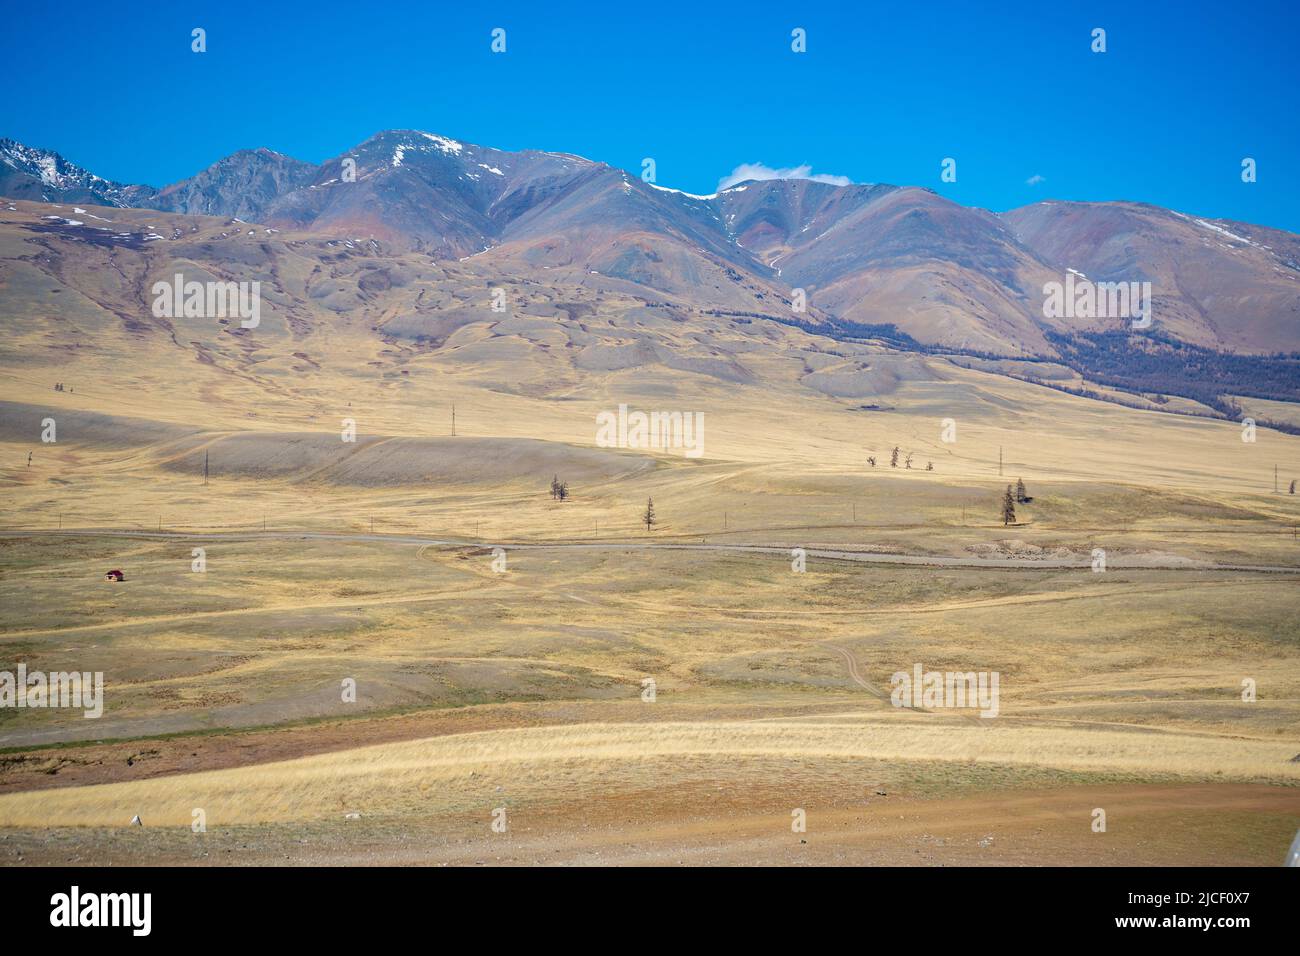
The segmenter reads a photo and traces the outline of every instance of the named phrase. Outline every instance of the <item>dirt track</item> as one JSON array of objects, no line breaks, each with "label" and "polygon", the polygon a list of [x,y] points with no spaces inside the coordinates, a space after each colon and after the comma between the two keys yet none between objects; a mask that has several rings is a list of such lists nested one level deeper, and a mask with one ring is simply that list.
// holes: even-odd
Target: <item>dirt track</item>
[{"label": "dirt track", "polygon": [[[618,541],[582,542],[526,542],[454,540],[403,535],[298,531],[260,531],[215,533],[81,529],[57,531],[0,531],[0,537],[120,537],[166,540],[218,541],[223,540],[297,540],[308,539],[361,542],[424,547],[498,547],[517,550],[583,550],[587,551],[678,550],[760,554],[789,556],[791,549],[787,546]],[[1069,570],[1091,571],[1091,560],[1005,558],[983,559],[815,548],[805,548],[806,556],[810,558],[868,563],[980,569]],[[1190,561],[1172,563],[1155,561],[1124,564],[1110,559],[1107,566],[1113,570],[1211,571],[1288,574],[1300,574],[1300,566],[1243,565]]]}]

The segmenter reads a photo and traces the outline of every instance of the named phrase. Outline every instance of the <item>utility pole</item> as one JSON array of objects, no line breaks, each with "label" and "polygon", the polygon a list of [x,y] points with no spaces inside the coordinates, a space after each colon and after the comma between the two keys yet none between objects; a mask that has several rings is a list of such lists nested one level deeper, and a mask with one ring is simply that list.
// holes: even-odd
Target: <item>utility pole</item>
[{"label": "utility pole", "polygon": [[453,401],[451,408],[451,433],[454,438],[456,434],[455,419],[455,407]]},{"label": "utility pole", "polygon": [[852,507],[853,509],[852,513],[853,515],[852,520],[855,525],[856,523],[856,502],[854,502]]},{"label": "utility pole", "polygon": [[205,449],[204,474],[204,486],[208,485],[209,469],[209,451]]},{"label": "utility pole", "polygon": [[724,532],[727,528],[727,513],[728,512],[724,511]]}]

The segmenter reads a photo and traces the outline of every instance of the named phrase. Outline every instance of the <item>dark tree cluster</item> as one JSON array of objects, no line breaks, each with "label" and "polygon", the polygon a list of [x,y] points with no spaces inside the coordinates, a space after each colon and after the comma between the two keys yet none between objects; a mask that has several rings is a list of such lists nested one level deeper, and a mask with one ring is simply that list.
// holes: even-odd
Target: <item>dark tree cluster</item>
[{"label": "dark tree cluster", "polygon": [[1300,355],[1281,353],[1266,356],[1233,354],[1199,347],[1155,333],[1134,334],[1122,331],[1082,333],[1070,336],[1048,331],[1046,335],[1066,363],[1089,379],[1103,385],[1138,392],[1176,395],[1193,399],[1231,417],[1239,417],[1240,409],[1222,397],[1227,394],[1300,402]]},{"label": "dark tree cluster", "polygon": [[871,324],[854,322],[830,317],[825,324],[816,324],[780,315],[774,316],[757,316],[771,319],[800,329],[811,334],[829,336],[835,339],[846,341],[873,340],[903,351],[921,352],[930,350],[891,323]]},{"label": "dark tree cluster", "polygon": [[[1300,353],[1274,353],[1270,355],[1242,355],[1191,345],[1150,329],[1139,333],[1127,330],[1070,334],[1044,330],[1047,338],[1060,354],[1060,358],[1003,354],[973,349],[923,345],[891,324],[867,325],[832,318],[820,325],[780,316],[767,317],[810,333],[844,341],[875,340],[896,349],[927,354],[962,355],[993,361],[1012,359],[1021,364],[1064,364],[1092,382],[1123,391],[1153,395],[1156,405],[1168,404],[1168,396],[1179,396],[1200,402],[1227,418],[1240,419],[1243,410],[1224,396],[1231,395],[1300,402]],[[1144,401],[1127,402],[1112,395],[1045,380],[1031,375],[1011,376],[1067,393],[1137,408],[1150,407]],[[1300,434],[1300,425],[1257,419],[1258,424],[1292,434]]]},{"label": "dark tree cluster", "polygon": [[[890,466],[897,468],[899,463],[899,458],[902,453],[900,447],[896,446],[892,449],[890,456]],[[904,469],[911,469],[914,456],[914,452],[908,452],[904,459]],[[874,468],[877,464],[876,456],[868,456],[867,461],[870,467]],[[934,467],[932,461],[926,461],[925,471],[933,471]]]}]

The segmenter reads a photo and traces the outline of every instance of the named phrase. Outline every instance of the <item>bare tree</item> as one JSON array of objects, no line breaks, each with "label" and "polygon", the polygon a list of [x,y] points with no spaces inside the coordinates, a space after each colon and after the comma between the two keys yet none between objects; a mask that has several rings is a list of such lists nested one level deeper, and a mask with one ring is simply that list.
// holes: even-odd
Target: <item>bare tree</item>
[{"label": "bare tree", "polygon": [[1002,515],[1004,526],[1010,525],[1016,521],[1015,504],[1012,486],[1007,485],[1002,504]]},{"label": "bare tree", "polygon": [[906,456],[905,463],[905,469],[911,469],[912,465],[913,453],[909,452]]},{"label": "bare tree", "polygon": [[558,484],[557,495],[558,500],[563,501],[569,497],[569,490],[566,482]]},{"label": "bare tree", "polygon": [[900,450],[896,445],[891,452],[891,462],[890,460],[891,467],[897,467]]},{"label": "bare tree", "polygon": [[933,471],[933,465],[931,461],[927,461],[926,468],[925,470],[929,471]]},{"label": "bare tree", "polygon": [[868,456],[867,460],[871,468],[876,468],[876,460],[874,456]]},{"label": "bare tree", "polygon": [[648,498],[646,510],[642,516],[641,520],[646,526],[648,533],[656,522],[655,512],[652,498]]}]

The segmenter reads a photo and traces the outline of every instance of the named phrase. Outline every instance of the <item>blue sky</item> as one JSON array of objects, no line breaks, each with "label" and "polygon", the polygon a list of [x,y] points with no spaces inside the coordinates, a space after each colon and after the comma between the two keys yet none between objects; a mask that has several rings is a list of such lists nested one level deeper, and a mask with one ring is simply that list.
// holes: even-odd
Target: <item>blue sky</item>
[{"label": "blue sky", "polygon": [[[707,3],[539,4],[356,2],[127,2],[72,3],[11,5],[7,13],[5,102],[0,108],[0,134],[51,149],[109,179],[162,185],[185,177],[238,148],[264,146],[313,162],[336,156],[380,129],[410,127],[504,149],[539,148],[571,152],[639,172],[644,156],[656,159],[658,184],[708,194],[739,164],[797,167],[858,181],[928,186],[959,202],[1001,210],[1044,199],[1131,200],[1300,231],[1299,4],[1278,2],[1026,3]],[[208,52],[190,52],[191,28],[207,30]],[[1258,182],[1241,183],[1242,158],[1258,161]],[[506,29],[507,53],[490,53],[490,32]],[[806,29],[808,53],[792,53],[790,31]],[[1094,27],[1106,29],[1107,53],[1089,50]],[[940,182],[941,161],[957,160],[957,182]]]}]

